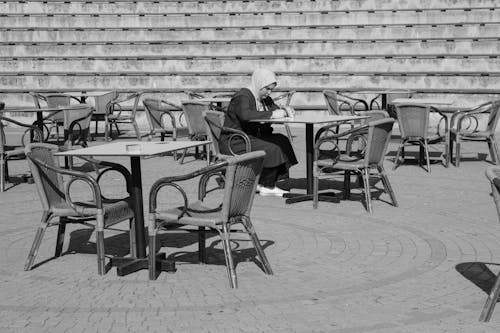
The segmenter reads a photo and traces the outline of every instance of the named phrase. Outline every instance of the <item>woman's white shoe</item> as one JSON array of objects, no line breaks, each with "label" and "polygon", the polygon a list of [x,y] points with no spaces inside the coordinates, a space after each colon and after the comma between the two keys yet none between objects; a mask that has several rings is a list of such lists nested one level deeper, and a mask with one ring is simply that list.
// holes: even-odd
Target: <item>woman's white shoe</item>
[{"label": "woman's white shoe", "polygon": [[288,191],[283,190],[277,187],[271,188],[266,187],[262,186],[259,186],[257,189],[260,195],[263,196],[277,196],[281,197],[286,193],[288,193]]}]

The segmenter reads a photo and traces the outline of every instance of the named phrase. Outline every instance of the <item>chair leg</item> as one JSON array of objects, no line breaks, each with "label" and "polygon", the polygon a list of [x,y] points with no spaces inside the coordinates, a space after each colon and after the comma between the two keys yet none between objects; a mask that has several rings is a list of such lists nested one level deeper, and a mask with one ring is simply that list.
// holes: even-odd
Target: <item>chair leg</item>
[{"label": "chair leg", "polygon": [[394,162],[393,169],[394,170],[398,167],[399,163],[400,155],[402,151],[404,148],[404,142],[402,142],[398,148]]},{"label": "chair leg", "polygon": [[141,134],[137,123],[135,120],[132,123],[132,124],[134,128],[134,130],[136,134],[137,139],[140,141],[142,140]]},{"label": "chair leg", "polygon": [[490,154],[492,161],[494,164],[498,164],[500,163],[498,153],[498,147],[497,145],[494,137],[490,136],[487,140],[489,148]]},{"label": "chair leg", "polygon": [[424,147],[426,162],[427,168],[427,172],[431,173],[430,162],[429,153],[428,144],[427,140],[424,140]]},{"label": "chair leg", "polygon": [[269,275],[273,275],[273,272],[268,260],[262,247],[260,243],[260,241],[251,222],[250,218],[245,218],[244,225],[247,232],[250,236],[253,243],[255,249],[260,260],[263,265],[265,273]]},{"label": "chair leg", "polygon": [[479,321],[485,322],[489,321],[492,315],[494,309],[499,297],[500,293],[500,273],[497,277],[493,287],[492,288],[489,294],[480,316]]},{"label": "chair leg", "polygon": [[317,210],[319,198],[319,178],[315,175],[314,174],[313,181],[313,208]]},{"label": "chair leg", "polygon": [[455,165],[457,167],[459,167],[460,161],[460,142],[458,138],[457,138],[456,142]]},{"label": "chair leg", "polygon": [[495,164],[500,164],[500,156],[498,148],[498,144],[497,144],[495,136],[492,136],[491,141],[492,139],[493,146],[493,150],[495,155]]},{"label": "chair leg", "polygon": [[202,226],[201,226],[199,227],[198,228],[198,259],[200,263],[206,263],[206,228]]},{"label": "chair leg", "polygon": [[388,178],[386,173],[383,167],[379,165],[378,169],[382,179],[383,184],[387,192],[390,196],[394,206],[397,207],[398,207],[398,203],[394,192]]},{"label": "chair leg", "polygon": [[222,239],[223,246],[225,257],[227,271],[229,279],[230,287],[233,288],[237,288],[237,278],[231,251],[230,240],[230,231],[226,223],[223,223],[222,228],[222,232],[219,231]]},{"label": "chair leg", "polygon": [[64,240],[66,225],[66,219],[62,217],[61,217],[59,222],[56,242],[55,257],[57,257],[61,256]]},{"label": "chair leg", "polygon": [[372,213],[371,195],[370,188],[370,183],[369,185],[370,177],[370,172],[369,168],[365,168],[362,172],[363,172],[364,188],[365,196],[366,208],[368,212]]},{"label": "chair leg", "polygon": [[149,246],[148,244],[149,250],[148,256],[149,262],[148,260],[149,275],[149,279],[151,280],[155,280],[156,278],[156,230],[154,233],[149,235]]},{"label": "chair leg", "polygon": [[7,176],[6,167],[7,161],[4,154],[0,154],[0,192],[4,192],[5,190],[5,185]]},{"label": "chair leg", "polygon": [[96,243],[97,251],[98,273],[100,276],[105,274],[105,261],[104,238],[104,212],[99,212],[96,217]]},{"label": "chair leg", "polygon": [[105,271],[105,260],[104,239],[104,231],[99,229],[96,233],[96,244],[97,250],[98,270],[98,274],[103,276],[106,272]]},{"label": "chair leg", "polygon": [[344,173],[343,195],[343,199],[347,201],[350,197],[350,187],[351,177],[351,173],[349,170],[345,170]]},{"label": "chair leg", "polygon": [[449,163],[453,164],[453,145],[454,139],[453,141],[453,137],[450,133],[448,147],[448,159]]},{"label": "chair leg", "polygon": [[132,257],[137,257],[136,248],[136,239],[135,235],[136,233],[135,226],[135,222],[134,218],[130,218],[132,219],[129,219],[129,238],[130,248],[129,250]]},{"label": "chair leg", "polygon": [[187,148],[185,149],[184,149],[182,154],[181,159],[179,163],[182,164],[184,163],[184,159],[187,152]]},{"label": "chair leg", "polygon": [[48,211],[44,211],[42,217],[41,222],[41,224],[38,228],[31,248],[26,261],[24,269],[25,271],[30,270],[32,266],[42,240],[50,218],[50,215]]}]

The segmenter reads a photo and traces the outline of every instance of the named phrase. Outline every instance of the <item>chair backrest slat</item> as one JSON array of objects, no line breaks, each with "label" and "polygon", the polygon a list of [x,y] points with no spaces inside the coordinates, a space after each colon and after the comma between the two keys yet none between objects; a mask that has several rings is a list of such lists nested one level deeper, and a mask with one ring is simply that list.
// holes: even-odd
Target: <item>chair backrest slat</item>
[{"label": "chair backrest slat", "polygon": [[[168,101],[160,99],[147,98],[142,101],[145,107],[146,115],[150,128],[154,131],[173,131],[174,127],[177,128],[182,127],[182,115],[183,113],[182,108]],[[173,118],[163,116],[167,111]]]},{"label": "chair backrest slat", "polygon": [[191,101],[183,101],[182,106],[188,127],[190,136],[194,139],[202,139],[207,137],[207,129],[205,124],[204,115],[205,112],[210,110],[210,105],[207,103],[203,103],[190,100]]},{"label": "chair backrest slat", "polygon": [[389,118],[373,121],[368,124],[367,146],[365,154],[365,165],[381,165],[385,156],[392,132],[394,121],[395,119]]},{"label": "chair backrest slat", "polygon": [[229,220],[234,217],[241,216],[249,216],[252,206],[256,188],[262,169],[265,155],[265,151],[256,151],[236,156],[227,158],[228,165],[225,172],[225,185],[222,209],[222,216],[223,220]]},{"label": "chair backrest slat", "polygon": [[94,97],[95,105],[95,110],[94,114],[101,114],[103,115],[110,112],[110,102],[116,98],[117,98],[118,94],[118,92],[114,91],[101,95],[97,96]]},{"label": "chair backrest slat", "polygon": [[208,138],[212,143],[213,152],[215,156],[220,156],[221,154],[219,145],[221,137],[223,124],[224,124],[225,115],[223,112],[215,111],[206,111],[204,116]]},{"label": "chair backrest slat", "polygon": [[431,107],[427,105],[411,104],[407,104],[403,105],[395,105],[399,125],[399,129],[401,134],[401,138],[404,139],[413,137],[417,137],[425,139],[428,137],[429,115]]},{"label": "chair backrest slat", "polygon": [[495,133],[497,125],[500,118],[500,100],[498,100],[491,103],[491,104],[487,126],[487,131],[491,133]]},{"label": "chair backrest slat", "polygon": [[50,211],[50,209],[58,206],[65,201],[65,194],[62,176],[55,172],[44,167],[31,158],[32,157],[37,159],[48,165],[52,166],[59,167],[59,159],[54,155],[58,150],[58,146],[50,144],[40,143],[31,143],[25,148],[25,152],[28,157],[28,162],[33,178],[35,182],[44,211]]}]

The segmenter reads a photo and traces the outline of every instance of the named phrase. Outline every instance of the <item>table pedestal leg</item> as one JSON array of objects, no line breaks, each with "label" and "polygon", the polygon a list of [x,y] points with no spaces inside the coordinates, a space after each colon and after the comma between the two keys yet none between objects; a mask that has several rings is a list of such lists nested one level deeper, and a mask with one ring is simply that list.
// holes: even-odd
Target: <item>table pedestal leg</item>
[{"label": "table pedestal leg", "polygon": [[[115,257],[111,259],[111,266],[117,266],[117,276],[123,276],[149,267],[148,263],[148,259],[146,255],[146,246],[144,222],[142,184],[140,158],[138,155],[131,157],[131,194],[134,199],[134,224],[131,228],[130,232],[134,235],[131,246],[131,257]],[[162,271],[175,272],[175,262],[166,260],[165,253],[157,253],[156,258],[157,270]]]},{"label": "table pedestal leg", "polygon": [[[313,172],[314,150],[314,128],[312,123],[306,123],[306,183],[306,194],[292,193],[288,193],[284,195],[286,204],[313,200]],[[323,194],[318,197],[318,200],[322,201],[335,202],[339,202],[339,199],[334,197],[334,192],[329,194]]]}]

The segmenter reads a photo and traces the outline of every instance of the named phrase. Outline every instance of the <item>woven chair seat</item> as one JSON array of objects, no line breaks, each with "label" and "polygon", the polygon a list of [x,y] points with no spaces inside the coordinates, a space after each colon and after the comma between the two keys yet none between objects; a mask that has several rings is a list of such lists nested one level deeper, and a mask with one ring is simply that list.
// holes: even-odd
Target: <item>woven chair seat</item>
[{"label": "woven chair seat", "polygon": [[188,212],[183,215],[179,220],[178,216],[183,212],[181,207],[157,212],[159,218],[163,220],[168,224],[179,224],[199,226],[213,228],[218,225],[222,224],[221,210],[214,211],[213,212],[214,208],[210,208],[203,205],[204,202],[198,201],[188,206]]},{"label": "woven chair seat", "polygon": [[331,162],[333,161],[325,160],[319,160],[316,162],[317,166],[322,168],[327,167],[331,167],[334,169],[343,169],[356,170],[364,167],[364,161],[358,156],[351,156],[342,154],[336,163]]},{"label": "woven chair seat", "polygon": [[458,133],[462,138],[483,139],[488,137],[492,135],[492,132],[487,130],[479,131],[468,131],[460,130],[460,132],[459,132],[455,129],[451,129],[450,132],[456,135]]},{"label": "woven chair seat", "polygon": [[[104,213],[105,227],[110,226],[124,220],[125,219],[132,218],[134,214],[132,201],[131,198],[126,198],[128,199],[111,202],[103,202]],[[52,213],[57,216],[94,216],[97,214],[97,210],[93,204],[89,202],[75,202],[76,206],[81,209],[77,213],[67,202],[58,202],[52,209]]]}]

